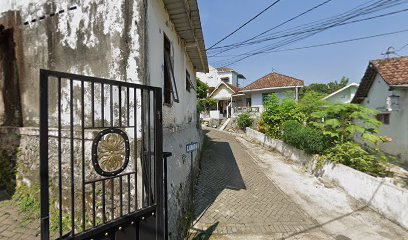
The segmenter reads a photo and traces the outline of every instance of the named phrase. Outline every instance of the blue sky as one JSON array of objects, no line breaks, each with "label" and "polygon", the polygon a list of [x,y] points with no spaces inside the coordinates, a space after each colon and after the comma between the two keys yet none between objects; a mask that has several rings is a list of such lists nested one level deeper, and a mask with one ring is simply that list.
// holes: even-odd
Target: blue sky
[{"label": "blue sky", "polygon": [[[369,60],[384,58],[382,54],[392,45],[396,50],[408,43],[408,32],[329,46],[291,51],[270,53],[249,58],[229,67],[246,76],[247,80],[241,84],[245,85],[271,72],[272,70],[304,80],[306,85],[313,83],[324,83],[336,80],[340,80],[342,76],[349,77],[351,82],[360,82]],[[272,0],[198,0],[206,47],[209,47],[258,13],[272,3]],[[408,29],[408,11],[399,14],[334,28],[326,30],[311,37],[292,44],[284,48],[301,47],[323,43],[331,42]],[[238,42],[251,37],[288,19],[324,1],[325,0],[281,0],[280,2],[232,36],[216,46]],[[281,30],[340,14],[357,6],[374,0],[333,0],[312,12],[276,29],[275,31]],[[403,4],[365,16],[365,17],[377,15],[408,8],[408,1],[404,1]],[[232,56],[264,45],[258,45],[250,48],[236,49],[223,54]],[[209,58],[209,64],[218,67],[224,65],[218,61],[230,58]],[[401,55],[408,55],[408,46],[397,53]]]}]

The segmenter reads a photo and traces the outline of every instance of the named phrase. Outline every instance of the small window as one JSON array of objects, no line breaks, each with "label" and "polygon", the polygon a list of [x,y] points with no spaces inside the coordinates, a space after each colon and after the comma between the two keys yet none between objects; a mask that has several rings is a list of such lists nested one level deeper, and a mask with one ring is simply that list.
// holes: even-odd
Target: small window
[{"label": "small window", "polygon": [[229,81],[229,77],[224,77],[220,79],[222,80],[222,81],[226,83],[230,82]]},{"label": "small window", "polygon": [[189,93],[190,92],[191,86],[192,86],[190,78],[190,75],[188,71],[186,71],[186,89]]},{"label": "small window", "polygon": [[252,106],[251,102],[251,98],[246,98],[246,107],[251,107]]},{"label": "small window", "polygon": [[174,70],[173,65],[171,59],[171,44],[169,40],[165,35],[164,37],[164,90],[163,88],[164,103],[169,104],[173,103],[171,102],[173,96],[174,103],[175,102],[179,102],[178,94],[174,74]]},{"label": "small window", "polygon": [[390,114],[388,113],[379,113],[381,114],[377,114],[376,119],[386,125],[389,125],[390,121]]},{"label": "small window", "polygon": [[263,93],[262,96],[262,102],[265,103],[268,99],[271,94],[274,94],[274,92],[269,92],[271,93]]}]

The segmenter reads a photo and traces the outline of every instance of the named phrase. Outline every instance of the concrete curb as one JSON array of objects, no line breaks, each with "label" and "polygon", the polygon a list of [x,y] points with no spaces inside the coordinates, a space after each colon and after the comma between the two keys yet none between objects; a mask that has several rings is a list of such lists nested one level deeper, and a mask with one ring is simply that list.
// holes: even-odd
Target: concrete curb
[{"label": "concrete curb", "polygon": [[[374,177],[346,166],[341,164],[326,164],[320,172],[322,178],[335,182],[347,192],[351,196],[363,202],[390,220],[400,225],[408,230],[408,190],[399,187],[391,183],[386,182],[384,178]],[[245,136],[249,139],[253,140],[262,145],[273,149],[277,151],[287,158],[295,162],[304,166],[310,166],[308,170],[313,174],[314,164],[312,158],[304,152],[289,145],[280,140],[274,139],[247,127]]]}]

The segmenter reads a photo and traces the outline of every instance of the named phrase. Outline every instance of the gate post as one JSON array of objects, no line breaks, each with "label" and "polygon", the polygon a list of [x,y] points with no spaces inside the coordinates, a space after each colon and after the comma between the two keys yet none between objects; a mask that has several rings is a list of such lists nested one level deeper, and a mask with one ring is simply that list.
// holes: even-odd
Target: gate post
[{"label": "gate post", "polygon": [[40,181],[41,189],[40,187],[41,203],[41,240],[49,240],[49,192],[48,159],[48,77],[46,72],[42,68],[40,71],[40,136]]}]

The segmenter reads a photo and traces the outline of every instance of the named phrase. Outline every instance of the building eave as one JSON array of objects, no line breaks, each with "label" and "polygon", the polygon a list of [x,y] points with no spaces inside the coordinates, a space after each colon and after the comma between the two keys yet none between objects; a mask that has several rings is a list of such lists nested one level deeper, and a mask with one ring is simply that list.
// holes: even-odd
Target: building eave
[{"label": "building eave", "polygon": [[186,50],[187,54],[191,60],[196,71],[201,72],[207,73],[209,71],[208,66],[208,61],[205,49],[204,39],[202,31],[201,23],[197,1],[198,0],[163,0],[167,11],[169,13],[171,21],[173,22],[176,31],[182,40],[183,39],[185,42]]},{"label": "building eave", "polygon": [[267,88],[255,89],[245,90],[241,90],[241,92],[252,92],[263,91],[272,90],[281,89],[296,88],[300,88],[304,86],[285,86],[283,87],[279,87]]},{"label": "building eave", "polygon": [[360,85],[356,83],[352,83],[334,92],[323,98],[322,99],[322,100],[326,100],[326,99],[331,97],[353,86],[354,86],[358,88],[359,86]]}]

